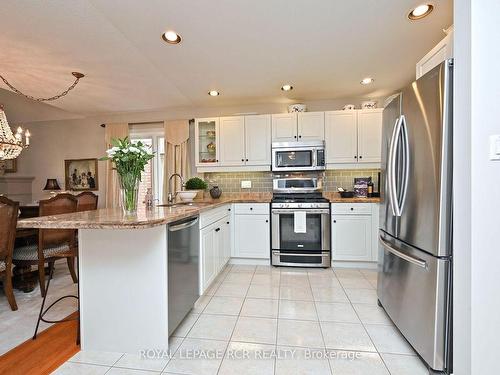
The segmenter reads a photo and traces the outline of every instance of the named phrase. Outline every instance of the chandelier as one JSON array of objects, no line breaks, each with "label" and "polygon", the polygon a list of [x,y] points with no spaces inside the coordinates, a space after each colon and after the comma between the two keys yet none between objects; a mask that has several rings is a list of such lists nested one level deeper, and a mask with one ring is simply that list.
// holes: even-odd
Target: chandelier
[{"label": "chandelier", "polygon": [[[23,149],[29,146],[30,136],[29,130],[23,131],[22,127],[18,127],[16,132],[14,135],[8,123],[3,107],[0,104],[0,161],[17,158]],[[12,91],[29,99],[40,102],[51,101],[56,100],[68,94],[78,83],[85,75],[79,72],[71,72],[75,80],[68,88],[59,94],[45,98],[37,98],[22,92],[11,84],[4,76],[0,74],[0,78]],[[23,135],[24,137],[24,144],[23,141]]]},{"label": "chandelier", "polygon": [[[22,127],[18,127],[16,132],[14,135],[9,125],[4,111],[2,106],[0,104],[0,161],[4,160],[13,159],[17,158],[20,154],[23,149],[29,146],[30,136],[31,136],[29,130],[23,131]],[[23,144],[23,134],[25,140]]]}]

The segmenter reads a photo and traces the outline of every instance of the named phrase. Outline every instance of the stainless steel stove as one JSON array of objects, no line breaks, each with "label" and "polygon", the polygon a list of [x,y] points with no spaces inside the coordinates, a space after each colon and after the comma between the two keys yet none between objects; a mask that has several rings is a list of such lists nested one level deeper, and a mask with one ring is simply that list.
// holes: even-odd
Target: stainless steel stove
[{"label": "stainless steel stove", "polygon": [[287,177],[273,179],[274,192],[271,207],[272,264],[276,266],[321,267],[331,267],[330,214],[330,202],[322,196],[321,179],[314,177]]}]

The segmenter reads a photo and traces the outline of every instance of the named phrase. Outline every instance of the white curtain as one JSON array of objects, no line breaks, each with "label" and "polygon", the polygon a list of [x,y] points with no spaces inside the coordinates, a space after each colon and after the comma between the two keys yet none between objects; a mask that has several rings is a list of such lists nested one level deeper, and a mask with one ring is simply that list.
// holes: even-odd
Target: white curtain
[{"label": "white curtain", "polygon": [[[183,178],[185,180],[190,177],[190,167],[188,142],[189,138],[189,120],[174,120],[170,121],[164,121],[165,139],[165,151],[163,196],[166,198],[169,192],[169,178],[172,174],[176,173],[180,174]],[[182,187],[179,179],[176,178],[172,193],[181,190]]]},{"label": "white curtain", "polygon": [[[106,161],[106,184],[105,207],[110,208],[119,207],[119,185],[117,173],[113,170],[113,166],[111,161]],[[111,141],[114,138],[124,138],[129,136],[129,127],[128,123],[113,123],[109,124],[106,124],[105,131],[105,145],[106,149],[112,148]]]}]

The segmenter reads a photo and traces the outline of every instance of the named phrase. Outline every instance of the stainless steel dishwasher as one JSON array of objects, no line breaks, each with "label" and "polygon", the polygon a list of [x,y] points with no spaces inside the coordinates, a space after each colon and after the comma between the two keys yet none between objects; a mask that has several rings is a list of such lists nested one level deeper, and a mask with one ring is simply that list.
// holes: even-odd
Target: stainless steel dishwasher
[{"label": "stainless steel dishwasher", "polygon": [[169,336],[176,329],[179,324],[190,311],[199,297],[199,216],[185,219],[172,223],[168,227],[168,322]]}]

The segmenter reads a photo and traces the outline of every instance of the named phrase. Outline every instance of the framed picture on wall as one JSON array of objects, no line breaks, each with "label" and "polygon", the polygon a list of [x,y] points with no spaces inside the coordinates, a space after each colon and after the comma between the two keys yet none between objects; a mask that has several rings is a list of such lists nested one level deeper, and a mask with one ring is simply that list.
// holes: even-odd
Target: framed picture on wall
[{"label": "framed picture on wall", "polygon": [[96,159],[75,159],[65,160],[65,186],[66,190],[81,191],[94,191],[98,190],[98,160]]},{"label": "framed picture on wall", "polygon": [[4,171],[6,173],[16,173],[17,171],[17,159],[10,159],[8,160],[4,160],[3,162],[5,166]]}]

